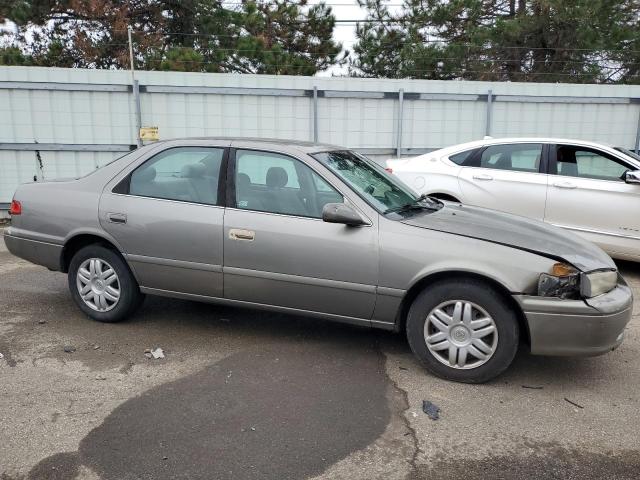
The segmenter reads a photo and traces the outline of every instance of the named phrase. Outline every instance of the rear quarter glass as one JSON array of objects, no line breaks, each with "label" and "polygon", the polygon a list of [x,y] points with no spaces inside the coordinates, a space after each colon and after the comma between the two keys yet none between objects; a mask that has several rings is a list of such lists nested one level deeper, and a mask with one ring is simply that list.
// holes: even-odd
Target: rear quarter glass
[{"label": "rear quarter glass", "polygon": [[448,157],[449,160],[458,165],[465,165],[468,160],[474,155],[472,155],[476,150],[477,149],[472,149],[470,150],[466,150],[466,151],[455,154]]}]

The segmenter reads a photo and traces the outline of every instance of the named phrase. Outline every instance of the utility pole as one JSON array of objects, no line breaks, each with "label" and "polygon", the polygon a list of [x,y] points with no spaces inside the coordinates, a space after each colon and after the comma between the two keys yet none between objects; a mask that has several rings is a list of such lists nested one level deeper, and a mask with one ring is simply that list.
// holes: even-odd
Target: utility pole
[{"label": "utility pole", "polygon": [[130,64],[131,78],[132,86],[135,81],[134,70],[135,70],[134,63],[133,49],[132,36],[132,27],[129,25],[127,30],[128,34],[129,53],[130,57]]},{"label": "utility pole", "polygon": [[141,110],[140,101],[139,82],[135,78],[135,72],[132,37],[132,27],[130,24],[127,28],[129,48],[130,62],[131,80],[134,99],[134,103],[136,115],[136,130],[135,134],[136,142],[138,147],[142,147],[142,141],[140,137],[141,121]]}]

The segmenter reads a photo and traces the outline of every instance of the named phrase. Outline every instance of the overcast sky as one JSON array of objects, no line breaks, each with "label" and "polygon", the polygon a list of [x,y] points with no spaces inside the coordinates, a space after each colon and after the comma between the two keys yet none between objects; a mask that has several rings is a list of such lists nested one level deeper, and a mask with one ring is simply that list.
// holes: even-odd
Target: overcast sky
[{"label": "overcast sky", "polygon": [[[366,11],[359,7],[356,0],[325,0],[326,4],[331,6],[335,15],[337,20],[360,20],[366,18]],[[355,23],[343,24],[338,23],[334,31],[334,34],[337,40],[343,43],[346,49],[351,49],[351,47],[355,38]],[[318,3],[317,0],[310,0],[310,3]]]},{"label": "overcast sky", "polygon": [[[366,10],[359,7],[356,0],[325,0],[326,4],[331,6],[334,14],[337,20],[360,20],[366,18]],[[354,21],[346,24],[338,23],[334,30],[334,36],[336,40],[342,43],[344,49],[351,51],[355,40],[355,30],[356,26]],[[318,74],[320,76],[326,76],[346,74],[347,70],[346,67],[334,67]],[[319,3],[319,0],[309,0],[309,4]]]}]

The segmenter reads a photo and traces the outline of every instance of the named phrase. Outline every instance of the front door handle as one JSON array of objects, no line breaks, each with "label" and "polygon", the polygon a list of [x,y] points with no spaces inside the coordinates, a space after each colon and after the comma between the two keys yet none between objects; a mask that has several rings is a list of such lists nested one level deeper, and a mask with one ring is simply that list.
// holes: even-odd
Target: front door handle
[{"label": "front door handle", "polygon": [[255,232],[253,231],[242,229],[229,229],[229,238],[233,240],[237,240],[252,241],[255,239]]},{"label": "front door handle", "polygon": [[127,218],[126,214],[118,213],[108,213],[107,216],[108,221],[112,223],[126,224],[127,220]]},{"label": "front door handle", "polygon": [[552,185],[558,188],[567,189],[575,189],[577,186],[574,184],[570,182],[557,182]]},{"label": "front door handle", "polygon": [[491,175],[485,174],[475,174],[477,175],[473,175],[473,178],[477,180],[493,180],[493,178]]}]

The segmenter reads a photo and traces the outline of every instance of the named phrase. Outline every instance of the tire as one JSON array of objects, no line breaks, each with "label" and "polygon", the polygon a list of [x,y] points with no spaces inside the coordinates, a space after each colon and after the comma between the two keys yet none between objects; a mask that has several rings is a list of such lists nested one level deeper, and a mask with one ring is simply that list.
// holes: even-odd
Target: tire
[{"label": "tire", "polygon": [[472,278],[439,282],[430,286],[417,296],[410,308],[406,324],[406,331],[409,344],[413,352],[428,371],[444,379],[466,383],[482,383],[492,379],[504,372],[512,362],[519,344],[519,328],[517,316],[500,293],[490,286]]},{"label": "tire", "polygon": [[[123,320],[135,312],[145,298],[140,291],[137,283],[124,259],[116,252],[98,244],[94,244],[82,248],[72,257],[68,272],[68,283],[71,294],[75,302],[82,311],[91,318],[97,321],[111,323]],[[88,301],[83,300],[80,289],[87,290]],[[82,269],[82,274],[77,273]]]}]

